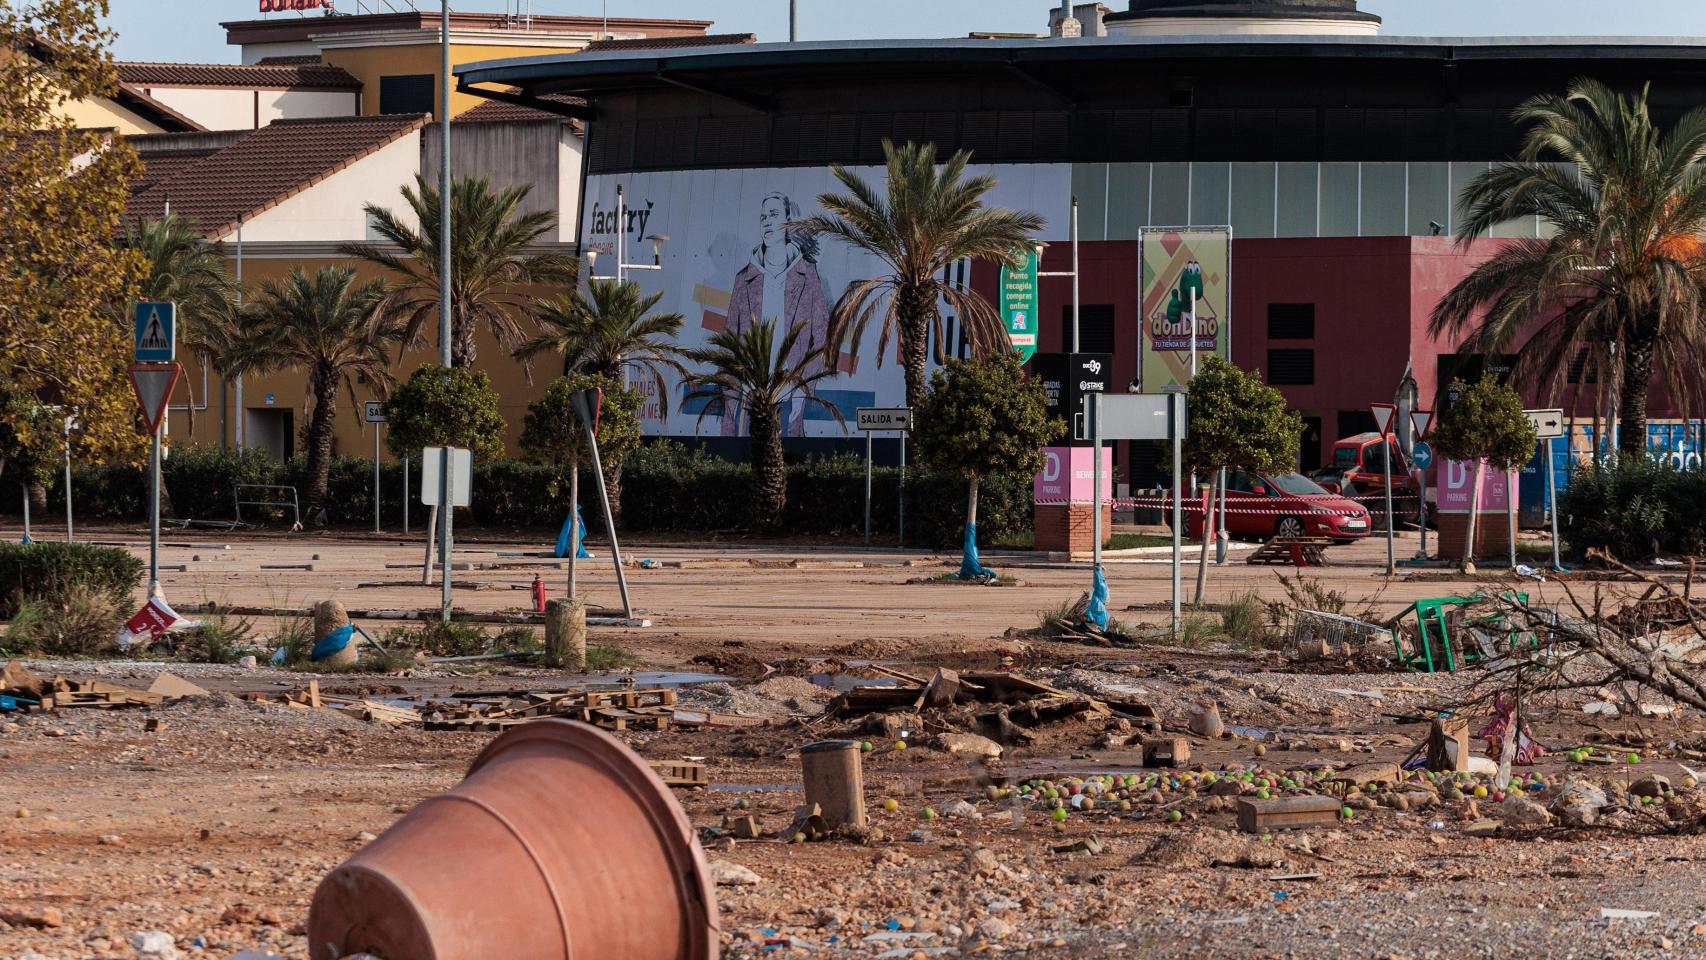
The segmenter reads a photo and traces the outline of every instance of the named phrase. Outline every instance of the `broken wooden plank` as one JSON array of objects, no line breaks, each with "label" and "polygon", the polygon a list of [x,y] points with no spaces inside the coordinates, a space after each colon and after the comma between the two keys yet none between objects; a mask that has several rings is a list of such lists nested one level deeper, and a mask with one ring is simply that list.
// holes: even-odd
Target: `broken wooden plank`
[{"label": "broken wooden plank", "polygon": [[155,679],[146,692],[166,698],[173,698],[209,695],[209,691],[169,671],[162,671]]}]

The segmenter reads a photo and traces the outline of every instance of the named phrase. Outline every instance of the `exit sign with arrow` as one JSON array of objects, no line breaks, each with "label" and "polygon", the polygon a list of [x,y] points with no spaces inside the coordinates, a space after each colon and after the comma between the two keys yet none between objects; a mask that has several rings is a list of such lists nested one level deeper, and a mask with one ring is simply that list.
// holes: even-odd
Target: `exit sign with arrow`
[{"label": "exit sign with arrow", "polygon": [[1560,438],[1564,436],[1564,411],[1560,409],[1524,410],[1524,412],[1535,431],[1538,439]]}]

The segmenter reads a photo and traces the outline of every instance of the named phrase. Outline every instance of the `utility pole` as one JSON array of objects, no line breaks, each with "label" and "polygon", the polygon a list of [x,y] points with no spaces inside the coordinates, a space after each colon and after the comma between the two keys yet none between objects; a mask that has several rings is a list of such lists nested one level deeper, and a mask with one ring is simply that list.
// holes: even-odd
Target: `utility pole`
[{"label": "utility pole", "polygon": [[798,0],[789,0],[789,39],[790,43],[798,42],[797,24],[798,18]]},{"label": "utility pole", "polygon": [[[441,95],[440,112],[441,142],[440,167],[440,222],[439,254],[440,316],[439,320],[440,364],[448,369],[452,366],[451,288],[452,284],[451,231],[451,92],[450,13],[449,0],[441,0]],[[441,522],[438,532],[440,560],[442,567],[441,620],[449,622],[451,610],[451,533],[454,508],[451,504],[450,450],[447,444],[442,455],[439,498]]]}]

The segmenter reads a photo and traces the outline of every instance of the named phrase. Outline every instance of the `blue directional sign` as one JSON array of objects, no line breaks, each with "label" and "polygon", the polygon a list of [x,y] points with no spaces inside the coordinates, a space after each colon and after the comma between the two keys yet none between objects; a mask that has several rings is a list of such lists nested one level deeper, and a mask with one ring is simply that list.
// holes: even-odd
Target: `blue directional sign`
[{"label": "blue directional sign", "polygon": [[1427,470],[1433,463],[1434,455],[1430,445],[1419,441],[1415,444],[1411,460],[1417,469]]},{"label": "blue directional sign", "polygon": [[137,303],[135,313],[135,343],[134,360],[141,363],[167,363],[175,361],[175,303],[142,301]]}]

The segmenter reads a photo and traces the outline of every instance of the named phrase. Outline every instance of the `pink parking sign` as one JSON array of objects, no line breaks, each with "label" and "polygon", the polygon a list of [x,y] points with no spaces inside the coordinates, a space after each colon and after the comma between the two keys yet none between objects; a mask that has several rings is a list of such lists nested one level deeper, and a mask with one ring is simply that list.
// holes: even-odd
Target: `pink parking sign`
[{"label": "pink parking sign", "polygon": [[[1034,479],[1033,489],[1035,503],[1091,503],[1094,486],[1094,461],[1091,447],[1044,447],[1045,467]],[[1105,446],[1102,450],[1102,500],[1111,500],[1113,488],[1113,450]]]},{"label": "pink parking sign", "polygon": [[[1471,497],[1474,473],[1474,462],[1441,460],[1438,474],[1438,491],[1437,508],[1444,513],[1468,513],[1472,508]],[[1503,512],[1509,508],[1510,477],[1506,472],[1483,466],[1479,509],[1484,512]]]}]

